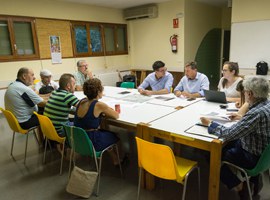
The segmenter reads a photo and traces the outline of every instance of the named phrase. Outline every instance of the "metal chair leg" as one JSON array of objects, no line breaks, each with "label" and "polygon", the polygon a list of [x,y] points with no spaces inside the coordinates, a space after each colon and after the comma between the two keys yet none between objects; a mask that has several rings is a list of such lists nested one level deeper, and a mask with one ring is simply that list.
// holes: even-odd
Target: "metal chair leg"
[{"label": "metal chair leg", "polygon": [[25,150],[24,161],[24,165],[26,162],[27,148],[28,146],[28,138],[29,134],[27,132],[26,137],[26,141]]},{"label": "metal chair leg", "polygon": [[13,132],[12,142],[11,147],[11,152],[10,154],[13,158],[13,152],[14,142],[15,136],[15,132]]},{"label": "metal chair leg", "polygon": [[119,154],[118,146],[116,145],[115,144],[116,152],[117,156],[120,170],[121,176],[122,177],[123,177],[123,173],[120,159]]},{"label": "metal chair leg", "polygon": [[43,163],[45,163],[46,155],[47,148],[48,140],[46,136],[45,141],[45,146],[43,158]]},{"label": "metal chair leg", "polygon": [[99,193],[100,181],[101,172],[102,164],[102,153],[99,159],[101,160],[99,160],[98,173],[98,179],[97,188],[96,195],[97,197]]},{"label": "metal chair leg", "polygon": [[62,175],[62,171],[63,163],[64,156],[65,144],[65,140],[63,143],[63,148],[61,152],[61,158],[60,171],[59,175]]}]

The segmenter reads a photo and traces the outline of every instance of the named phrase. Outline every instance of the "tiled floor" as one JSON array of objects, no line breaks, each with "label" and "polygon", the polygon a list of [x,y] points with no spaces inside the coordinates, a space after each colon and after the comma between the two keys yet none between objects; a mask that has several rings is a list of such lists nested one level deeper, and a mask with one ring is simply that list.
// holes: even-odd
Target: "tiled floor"
[{"label": "tiled floor", "polygon": [[[14,158],[10,157],[10,152],[12,133],[7,124],[5,119],[0,113],[0,131],[1,135],[0,140],[0,200],[16,199],[25,200],[60,200],[77,199],[79,198],[69,194],[65,191],[68,177],[68,161],[64,161],[63,175],[59,177],[60,155],[57,151],[48,152],[46,165],[42,163],[43,148],[39,148],[33,136],[29,136],[29,140],[26,164],[24,166],[23,161],[25,142],[25,136],[17,134],[15,140],[14,153],[13,151]],[[135,200],[137,192],[137,166],[135,149],[130,152],[130,164],[124,168],[124,178],[120,177],[119,169],[113,167],[107,155],[104,158],[100,189],[100,196],[91,196],[90,199],[105,200]],[[201,172],[201,193],[198,194],[198,186],[196,173],[190,177],[190,182],[188,183],[186,200],[196,200],[199,195],[201,200],[207,200],[208,173],[209,174],[207,159],[205,159],[205,152],[201,152],[197,150],[187,148],[182,152],[199,161]],[[183,187],[172,181],[159,180],[155,181],[157,186],[155,190],[151,191],[141,190],[141,200],[172,200],[181,199]],[[254,199],[270,200],[269,178],[267,174],[264,175],[264,187],[260,194]],[[222,184],[220,187],[220,200],[239,200],[237,193],[227,190]],[[78,163],[83,169],[88,169],[90,159],[86,158],[79,158]]]}]

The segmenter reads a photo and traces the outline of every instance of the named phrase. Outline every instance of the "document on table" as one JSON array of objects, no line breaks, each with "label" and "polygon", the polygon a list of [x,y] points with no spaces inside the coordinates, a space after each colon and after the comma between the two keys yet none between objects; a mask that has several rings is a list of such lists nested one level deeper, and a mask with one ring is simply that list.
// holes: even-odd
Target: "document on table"
[{"label": "document on table", "polygon": [[186,130],[184,131],[187,133],[198,135],[199,135],[212,138],[217,139],[218,137],[218,136],[211,134],[208,133],[208,127],[200,125],[196,125],[196,124]]},{"label": "document on table", "polygon": [[140,94],[132,94],[134,95],[129,95],[122,98],[121,99],[121,100],[126,101],[139,103],[143,103],[150,100],[151,98],[152,97],[142,95]]},{"label": "document on table", "polygon": [[210,112],[202,114],[200,115],[203,117],[205,117],[221,123],[223,124],[227,122],[229,122],[232,120],[228,117],[230,116],[225,113],[218,112],[216,111],[210,111]]}]

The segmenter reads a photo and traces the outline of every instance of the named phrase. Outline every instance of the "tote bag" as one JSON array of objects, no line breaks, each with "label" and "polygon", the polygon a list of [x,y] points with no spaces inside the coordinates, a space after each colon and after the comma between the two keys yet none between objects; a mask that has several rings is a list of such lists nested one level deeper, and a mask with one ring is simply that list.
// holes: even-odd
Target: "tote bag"
[{"label": "tote bag", "polygon": [[67,185],[66,190],[67,192],[84,198],[89,198],[91,195],[94,189],[98,173],[94,171],[86,171],[76,166],[74,166],[73,170],[72,170],[70,178]]}]

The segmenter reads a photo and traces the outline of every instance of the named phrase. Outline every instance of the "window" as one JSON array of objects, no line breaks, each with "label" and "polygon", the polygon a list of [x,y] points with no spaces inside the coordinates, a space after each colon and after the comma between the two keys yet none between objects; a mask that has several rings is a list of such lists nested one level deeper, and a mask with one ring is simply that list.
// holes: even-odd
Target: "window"
[{"label": "window", "polygon": [[127,38],[126,25],[106,24],[90,22],[89,23],[85,22],[72,22],[72,31],[74,51],[74,56],[94,56],[111,55],[126,54],[128,53],[127,48]]},{"label": "window", "polygon": [[36,34],[35,29],[34,20],[29,18],[25,18],[1,17],[0,15],[0,60],[19,60],[35,58],[39,58],[39,54],[38,51]]}]

